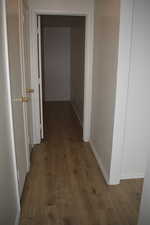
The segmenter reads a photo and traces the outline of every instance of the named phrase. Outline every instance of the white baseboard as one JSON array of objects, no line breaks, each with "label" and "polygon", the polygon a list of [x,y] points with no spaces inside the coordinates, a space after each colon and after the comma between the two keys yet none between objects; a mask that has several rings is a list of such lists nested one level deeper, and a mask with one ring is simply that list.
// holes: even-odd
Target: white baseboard
[{"label": "white baseboard", "polygon": [[135,179],[142,179],[146,176],[145,175],[144,173],[138,173],[136,174],[122,174],[121,176],[121,180]]},{"label": "white baseboard", "polygon": [[15,221],[15,225],[19,225],[20,219],[20,210],[18,210]]},{"label": "white baseboard", "polygon": [[90,139],[90,143],[89,141],[92,150],[97,161],[101,171],[102,171],[102,173],[107,184],[109,185],[109,179],[106,171],[100,158],[98,154],[94,145],[93,141]]},{"label": "white baseboard", "polygon": [[[89,141],[92,150],[96,159],[101,170],[107,184],[109,185],[113,185],[115,184],[110,184],[109,179],[109,178],[106,171],[100,158],[97,152],[93,142],[91,139],[90,142]],[[136,174],[122,174],[121,177],[120,181],[121,180],[136,179],[143,179],[145,175],[144,173],[138,173]]]},{"label": "white baseboard", "polygon": [[71,101],[71,104],[76,115],[82,128],[83,128],[83,125],[80,118],[75,106]]}]

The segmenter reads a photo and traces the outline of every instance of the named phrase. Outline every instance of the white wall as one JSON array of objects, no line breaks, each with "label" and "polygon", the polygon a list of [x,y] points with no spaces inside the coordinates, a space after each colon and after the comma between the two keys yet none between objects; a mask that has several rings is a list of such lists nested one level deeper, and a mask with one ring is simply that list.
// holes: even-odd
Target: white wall
[{"label": "white wall", "polygon": [[[0,115],[0,203],[0,224],[6,224],[10,225],[15,224],[15,220],[18,212],[17,198],[17,194],[15,184],[15,177],[13,165],[12,154],[11,156],[12,149],[10,137],[10,128],[9,123],[8,106],[7,108],[8,103],[6,97],[7,92],[6,87],[4,75],[6,74],[2,71],[2,68],[0,64],[0,92],[1,96],[0,101],[1,114]],[[1,65],[2,59],[2,58],[1,58],[0,63]],[[1,45],[0,48],[1,50]]]},{"label": "white wall", "polygon": [[[2,72],[2,65],[0,65],[0,92],[1,96],[0,101],[0,106],[1,110],[0,117],[0,224],[5,224],[10,225],[15,224],[15,220],[18,212],[17,195],[15,184],[15,177],[13,165],[12,154],[11,156],[12,150],[12,149],[10,137],[10,128],[8,110],[8,106],[6,85],[6,81],[4,76],[5,74],[3,70]],[[0,64],[3,63],[2,59],[1,57]],[[1,50],[1,45],[0,48]]]},{"label": "white wall", "polygon": [[[140,215],[138,225],[149,225],[150,221],[150,192],[149,194],[150,188],[150,156],[149,152],[150,146],[150,121],[149,123],[150,108],[149,95],[150,97],[149,77],[150,65],[149,61],[150,57],[150,28],[149,30],[150,24],[150,2],[149,0],[145,0],[143,1],[137,0],[136,5],[136,11],[138,14],[138,18],[140,19],[139,23],[140,27],[140,31],[138,35],[141,37],[142,43],[142,48],[140,53],[141,55],[141,62],[144,63],[144,71],[141,71],[141,68],[137,68],[139,69],[141,74],[141,79],[143,75],[145,80],[144,82],[142,78],[141,84],[142,88],[142,92],[140,89],[140,92],[143,96],[143,90],[146,95],[141,97],[143,97],[147,99],[142,99],[143,115],[142,120],[144,124],[144,130],[143,127],[141,128],[142,138],[145,139],[142,147],[139,151],[145,150],[143,151],[147,151],[147,155],[146,159],[147,169],[145,176],[144,187],[140,212]],[[141,125],[141,120],[140,123],[139,125]],[[144,37],[144,42],[143,40]]]},{"label": "white wall", "polygon": [[0,1],[0,97],[0,152],[0,224],[14,225],[19,212],[19,206],[16,183],[16,174],[14,166],[14,155],[12,143],[11,123],[10,106],[10,93],[8,90],[8,84],[6,66],[6,54],[5,56],[6,50],[4,40],[6,36],[4,36],[5,33],[3,27],[5,14],[4,16],[3,5],[4,1]]},{"label": "white wall", "polygon": [[43,39],[44,43],[44,100],[47,101],[69,101],[70,99],[70,28],[60,27],[47,27],[45,28],[44,29],[44,35]]},{"label": "white wall", "polygon": [[121,0],[120,11],[120,19],[119,40],[118,62],[117,75],[117,84],[116,93],[115,114],[114,121],[113,140],[112,153],[111,162],[110,179],[110,183],[112,184],[116,184],[120,183],[121,172],[122,162],[122,151],[124,140],[124,131],[126,112],[127,99],[128,91],[128,84],[130,67],[131,49],[132,26],[133,22],[133,1],[135,0]]},{"label": "white wall", "polygon": [[103,173],[108,183],[109,183],[110,166],[111,162],[113,133],[114,119],[115,100],[116,88],[117,66],[118,54],[119,32],[120,10],[120,0],[95,0],[95,27],[94,50],[93,78],[93,86],[92,109],[91,136],[91,144],[97,159],[103,171]]},{"label": "white wall", "polygon": [[147,170],[145,175],[144,186],[142,197],[141,205],[140,209],[139,220],[138,225],[149,225],[150,221],[150,211],[149,213],[150,205],[150,193],[149,195],[150,187],[150,165],[149,167],[150,163],[150,154],[148,154],[147,159]]},{"label": "white wall", "polygon": [[144,177],[145,170],[146,164],[146,159],[147,153],[150,148],[150,105],[149,101],[150,91],[150,53],[150,32],[149,28],[150,24],[150,15],[148,18],[148,13],[150,9],[150,2],[147,0],[142,1],[136,0],[134,4],[133,26],[132,41],[131,58],[130,67],[129,82],[128,95],[126,116],[125,129],[125,133],[123,151],[122,174],[121,173],[122,178],[133,178]]},{"label": "white wall", "polygon": [[[149,67],[148,69],[150,55],[149,54],[149,27],[146,11],[148,7],[148,1],[138,1],[122,0],[120,5],[119,1],[101,1],[95,4],[95,31],[94,67],[93,90],[92,134],[91,137],[91,143],[104,175],[108,183],[113,184],[119,183],[120,179],[137,178],[144,177],[146,161],[146,154],[150,146],[150,127],[149,123],[150,107],[148,103],[148,96],[150,96],[149,79]],[[117,48],[118,42],[119,37],[119,49]]]},{"label": "white wall", "polygon": [[83,20],[82,19],[80,24],[79,22],[76,26],[72,26],[71,29],[71,101],[74,109],[81,124],[82,126],[83,124],[83,119],[84,99],[84,70],[85,62],[84,58],[85,52],[85,28]]},{"label": "white wall", "polygon": [[84,13],[90,12],[93,7],[93,0],[75,0],[77,1],[71,0],[29,0],[30,7],[35,10],[48,10],[61,11],[67,12],[65,11],[75,12],[82,11]]}]

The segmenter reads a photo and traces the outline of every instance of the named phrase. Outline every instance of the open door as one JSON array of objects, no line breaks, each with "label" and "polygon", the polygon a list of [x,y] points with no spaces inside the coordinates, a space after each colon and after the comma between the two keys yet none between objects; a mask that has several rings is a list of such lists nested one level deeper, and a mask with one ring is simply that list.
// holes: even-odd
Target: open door
[{"label": "open door", "polygon": [[29,9],[25,1],[22,1],[20,13],[20,18],[21,24],[20,22],[21,30],[21,43],[22,47],[21,49],[22,55],[21,53],[22,59],[23,70],[24,88],[24,95],[27,95],[25,96],[31,100],[25,105],[24,109],[26,128],[26,141],[28,146],[27,146],[29,154],[29,168],[30,166],[30,153],[32,148],[33,142],[33,138],[32,119],[32,97],[34,94],[34,90],[31,85],[31,79],[30,60],[30,43],[29,36],[30,38],[29,31]]},{"label": "open door", "polygon": [[28,99],[24,96],[23,95],[23,89],[22,84],[23,80],[22,76],[22,72],[20,56],[20,38],[19,13],[19,9],[18,0],[6,0],[6,8],[5,6],[6,14],[6,18],[7,24],[4,25],[6,25],[7,35],[6,45],[8,54],[8,63],[10,83],[12,107],[13,121],[14,136],[16,156],[18,176],[19,190],[20,196],[21,196],[23,189],[26,175],[28,168],[27,163],[28,165],[28,158],[26,150],[26,145],[24,117],[24,111],[23,113],[24,108],[24,104],[28,104]]},{"label": "open door", "polygon": [[42,140],[44,138],[43,125],[43,102],[42,81],[42,67],[41,62],[42,64],[41,59],[41,16],[37,16],[37,43],[38,49],[37,47],[38,51],[38,82],[39,80],[38,85],[39,102],[40,120],[40,134]]}]

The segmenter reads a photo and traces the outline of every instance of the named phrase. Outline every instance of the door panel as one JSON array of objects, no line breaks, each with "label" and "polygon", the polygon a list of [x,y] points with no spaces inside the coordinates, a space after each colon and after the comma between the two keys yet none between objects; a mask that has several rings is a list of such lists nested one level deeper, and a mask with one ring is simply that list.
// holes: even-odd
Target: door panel
[{"label": "door panel", "polygon": [[29,100],[28,104],[25,104],[24,111],[25,116],[26,134],[26,138],[28,146],[27,147],[28,154],[29,160],[30,162],[30,154],[32,147],[33,134],[32,127],[32,96],[34,93],[34,91],[31,86],[31,80],[30,61],[30,52],[29,33],[29,11],[28,7],[24,1],[21,1],[20,19],[21,31],[21,52],[23,68],[23,72],[24,90],[24,96],[25,96],[30,99]]},{"label": "door panel", "polygon": [[22,102],[22,74],[20,56],[20,47],[19,26],[19,8],[18,1],[16,0],[7,0],[6,2],[6,6],[7,28],[8,47],[9,63],[10,77],[11,87],[12,107],[13,113],[13,119],[15,142],[16,154],[18,173],[18,177],[20,196],[21,196],[23,189],[24,184],[27,171],[27,160],[26,149],[25,134],[24,123],[23,108],[23,104],[27,104]]},{"label": "door panel", "polygon": [[27,96],[29,97],[31,101],[27,105],[27,113],[28,121],[29,137],[30,151],[31,151],[33,140],[33,136],[32,123],[33,125],[32,118],[32,97],[34,94],[34,90],[31,85],[31,81],[30,58],[30,43],[29,26],[29,10],[27,6],[23,1],[23,35],[24,41],[24,54],[25,70],[25,74],[26,92]]}]

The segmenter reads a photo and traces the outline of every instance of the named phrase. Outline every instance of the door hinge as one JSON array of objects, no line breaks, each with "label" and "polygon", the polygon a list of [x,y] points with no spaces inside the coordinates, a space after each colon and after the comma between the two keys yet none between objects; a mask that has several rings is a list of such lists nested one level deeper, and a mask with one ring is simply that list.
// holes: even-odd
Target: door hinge
[{"label": "door hinge", "polygon": [[40,127],[40,136],[42,140],[42,129]]},{"label": "door hinge", "polygon": [[43,133],[42,130],[43,132],[42,124],[41,122],[40,125],[40,136],[42,140],[43,138]]},{"label": "door hinge", "polygon": [[18,186],[20,182],[20,176],[19,169],[17,169],[17,176]]},{"label": "door hinge", "polygon": [[26,16],[22,15],[22,22],[24,25],[25,21],[25,17]]},{"label": "door hinge", "polygon": [[40,29],[41,28],[37,27],[37,35],[40,35]]},{"label": "door hinge", "polygon": [[39,69],[38,71],[38,85],[41,85],[41,77],[39,75]]}]

